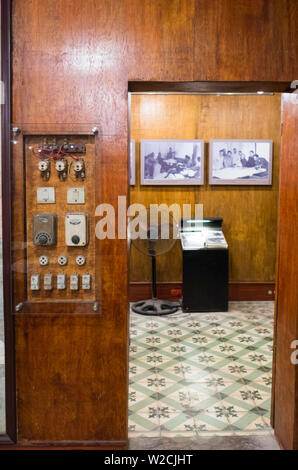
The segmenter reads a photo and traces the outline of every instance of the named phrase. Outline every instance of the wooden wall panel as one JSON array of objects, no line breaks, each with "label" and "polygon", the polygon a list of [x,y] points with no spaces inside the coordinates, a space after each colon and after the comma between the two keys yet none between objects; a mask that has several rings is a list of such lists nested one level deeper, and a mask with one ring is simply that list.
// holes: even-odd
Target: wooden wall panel
[{"label": "wooden wall panel", "polygon": [[291,355],[294,351],[291,347],[292,342],[298,339],[298,293],[297,289],[298,269],[297,239],[298,229],[298,191],[297,178],[298,166],[297,162],[298,144],[298,94],[283,96],[283,128],[279,207],[279,242],[277,270],[278,277],[275,336],[275,354],[276,360],[274,374],[275,378],[274,385],[274,423],[277,437],[285,449],[298,449],[298,434],[297,415],[298,405],[297,401],[298,393],[298,366],[291,362]]},{"label": "wooden wall panel", "polygon": [[[48,126],[52,124],[99,123],[100,156],[102,165],[95,175],[98,188],[97,202],[115,203],[118,195],[128,195],[127,120],[127,89],[129,80],[264,80],[291,81],[298,77],[295,55],[296,33],[294,24],[296,0],[255,0],[248,2],[224,0],[96,0],[13,0],[13,122],[22,127],[28,123]],[[67,311],[61,313],[58,321],[54,314],[43,317],[24,314],[18,317],[16,327],[19,439],[89,439],[92,434],[98,439],[126,439],[127,372],[127,245],[125,240],[107,241],[96,244],[101,260],[99,268],[102,283],[101,308],[102,315],[92,319],[93,329],[89,315],[79,317],[80,331],[76,321]],[[83,386],[70,393],[68,403],[64,402],[66,385],[71,389],[78,379],[77,371],[82,363],[78,352],[80,344],[84,352],[84,365],[88,365],[89,376],[84,370],[85,385],[91,387],[92,395],[84,395]],[[54,422],[46,419],[48,410],[55,410],[56,401],[59,405],[60,430]],[[45,380],[44,392],[38,396],[38,414],[32,408],[36,405],[34,386],[39,384],[42,376]],[[80,426],[72,411],[79,408],[83,395],[89,404],[84,413],[79,410],[77,416],[83,421]],[[94,371],[102,357],[102,378],[92,383]],[[21,174],[19,154],[14,153],[14,174]],[[15,192],[15,207],[22,207],[22,194]],[[44,364],[51,364],[52,359],[56,364],[50,366],[49,377],[45,377]],[[26,377],[31,366],[35,368],[30,384]],[[74,349],[69,338],[74,334],[76,338]],[[264,206],[268,209],[269,199],[264,195]],[[62,381],[49,380],[55,376],[62,377]],[[21,232],[21,220],[15,227]],[[91,329],[98,333],[95,340]],[[39,352],[41,360],[34,358]],[[75,425],[70,432],[70,422]],[[254,204],[254,197],[248,202]]]},{"label": "wooden wall panel", "polygon": [[297,41],[297,29],[296,25],[298,12],[297,1],[255,0],[251,1],[233,0],[196,0],[195,11],[195,29],[194,80],[200,79],[205,80],[239,80],[243,81],[270,80],[282,80],[287,76],[297,77],[297,53],[295,45]]},{"label": "wooden wall panel", "polygon": [[126,354],[122,328],[117,328],[115,322],[104,317],[100,318],[96,315],[56,315],[45,313],[41,315],[21,315],[16,318],[17,344],[17,364],[25,368],[26,373],[18,373],[18,413],[19,417],[18,430],[19,440],[26,441],[110,441],[124,441],[126,434],[126,395],[122,384],[126,382],[126,372],[120,360]]},{"label": "wooden wall panel", "polygon": [[[42,180],[38,166],[39,159],[32,151],[32,146],[35,151],[43,142],[43,136],[27,136],[25,140],[26,178],[26,214],[27,236],[27,289],[29,301],[70,300],[96,300],[95,251],[95,226],[94,222],[95,200],[95,181],[93,177],[97,161],[94,138],[87,136],[69,136],[69,143],[81,143],[86,145],[86,154],[82,155],[84,159],[86,171],[86,177],[84,181],[74,179],[73,169],[64,182],[59,179],[55,166],[55,162],[51,160],[51,177],[46,183]],[[89,243],[84,247],[68,247],[65,243],[65,218],[66,212],[84,212],[89,214]],[[57,244],[51,247],[35,246],[32,239],[34,215],[40,213],[57,213]],[[75,187],[85,188],[85,205],[67,205],[67,190]],[[37,204],[37,191],[38,187],[55,187],[55,204]],[[41,290],[37,291],[30,291],[30,284],[31,274],[40,273]],[[53,277],[53,290],[47,292],[43,288],[43,278],[45,273],[51,273]],[[81,290],[82,274],[86,273],[92,275],[91,289],[86,291]],[[79,291],[69,291],[70,274],[79,274]],[[66,290],[58,291],[56,287],[57,274],[66,273]],[[44,255],[49,256],[49,266],[40,267],[39,257]],[[57,261],[59,255],[65,255],[68,259],[67,265],[61,268]],[[77,255],[84,255],[86,259],[86,265],[79,267],[76,262]],[[63,145],[64,137],[57,140],[58,145]],[[69,166],[73,160],[68,156]],[[47,141],[51,143],[51,137]]]},{"label": "wooden wall panel", "polygon": [[[208,217],[224,217],[224,232],[230,247],[230,281],[255,281],[264,282],[273,281],[275,277],[275,265],[279,161],[280,155],[280,143],[281,95],[277,94],[273,96],[228,96],[176,95],[132,95],[131,104],[131,137],[136,140],[136,185],[130,187],[131,203],[141,203],[148,207],[152,203],[180,204],[182,209],[183,203],[203,204],[204,215]],[[273,185],[268,187],[246,186],[208,186],[208,143],[211,138],[252,139],[272,139],[274,148],[273,167]],[[140,140],[145,139],[205,139],[205,186],[154,186],[140,186],[139,166]],[[182,277],[182,255],[180,243],[178,241],[171,252],[158,258],[157,267],[158,281],[163,282],[180,281]],[[143,282],[151,279],[151,261],[132,246],[131,251],[130,276],[131,282]]]}]

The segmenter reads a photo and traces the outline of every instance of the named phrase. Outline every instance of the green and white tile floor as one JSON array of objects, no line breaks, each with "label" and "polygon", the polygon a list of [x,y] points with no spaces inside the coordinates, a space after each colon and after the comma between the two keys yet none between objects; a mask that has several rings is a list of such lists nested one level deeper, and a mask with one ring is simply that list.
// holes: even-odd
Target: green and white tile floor
[{"label": "green and white tile floor", "polygon": [[130,330],[131,343],[130,348],[129,430],[129,437],[186,437],[243,434],[262,434],[271,432],[270,422],[271,380],[274,309],[274,302],[231,302],[227,313],[179,313],[163,317],[147,317],[131,313]]}]

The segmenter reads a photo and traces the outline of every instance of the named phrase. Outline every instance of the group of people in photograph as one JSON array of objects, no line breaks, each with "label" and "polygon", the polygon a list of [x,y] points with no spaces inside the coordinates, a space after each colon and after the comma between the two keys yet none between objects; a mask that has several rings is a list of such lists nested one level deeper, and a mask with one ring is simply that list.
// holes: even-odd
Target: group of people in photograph
[{"label": "group of people in photograph", "polygon": [[145,155],[145,179],[151,179],[157,176],[161,176],[165,179],[172,175],[181,175],[192,178],[198,176],[200,172],[200,158],[197,154],[197,148],[195,145],[191,156],[186,154],[183,156],[178,156],[176,151],[171,147],[169,147],[167,152],[163,153],[159,152],[156,155],[155,151]]},{"label": "group of people in photograph", "polygon": [[228,150],[225,148],[221,148],[215,157],[213,164],[213,170],[219,170],[224,168],[243,167],[250,168],[254,167],[263,168],[268,171],[268,162],[265,158],[261,157],[256,153],[252,150],[250,150],[248,156],[241,150],[234,148],[232,150]]}]

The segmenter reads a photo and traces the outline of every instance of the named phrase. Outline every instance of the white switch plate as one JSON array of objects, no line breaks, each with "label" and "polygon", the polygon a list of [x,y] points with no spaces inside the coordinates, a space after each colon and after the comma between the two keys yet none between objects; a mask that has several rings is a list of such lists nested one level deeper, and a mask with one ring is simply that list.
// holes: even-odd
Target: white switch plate
[{"label": "white switch plate", "polygon": [[87,213],[78,212],[66,213],[65,224],[65,241],[67,246],[87,246],[89,239],[89,217]]},{"label": "white switch plate", "polygon": [[30,287],[32,291],[36,291],[40,290],[40,275],[36,274],[31,276],[31,280]]},{"label": "white switch plate", "polygon": [[57,288],[58,290],[62,290],[66,289],[66,275],[64,274],[58,274],[57,277]]},{"label": "white switch plate", "polygon": [[86,274],[82,275],[82,289],[85,290],[90,290],[91,288],[91,275],[89,274]]},{"label": "white switch plate", "polygon": [[42,187],[37,189],[37,203],[40,204],[54,204],[55,202],[55,188],[53,187]]},{"label": "white switch plate", "polygon": [[51,274],[45,274],[44,277],[44,290],[52,290],[53,288],[53,275]]},{"label": "white switch plate", "polygon": [[75,274],[72,274],[70,277],[70,290],[77,291],[79,288],[79,276]]},{"label": "white switch plate", "polygon": [[84,188],[72,188],[68,190],[67,195],[67,203],[70,204],[85,204],[85,192]]}]

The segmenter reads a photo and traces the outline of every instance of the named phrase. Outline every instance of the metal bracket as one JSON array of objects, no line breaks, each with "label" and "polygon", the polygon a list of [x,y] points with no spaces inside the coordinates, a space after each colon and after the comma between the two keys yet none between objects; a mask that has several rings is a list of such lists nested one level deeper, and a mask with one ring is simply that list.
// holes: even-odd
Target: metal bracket
[{"label": "metal bracket", "polygon": [[15,311],[17,312],[21,311],[23,307],[23,303],[20,303],[15,306]]}]

